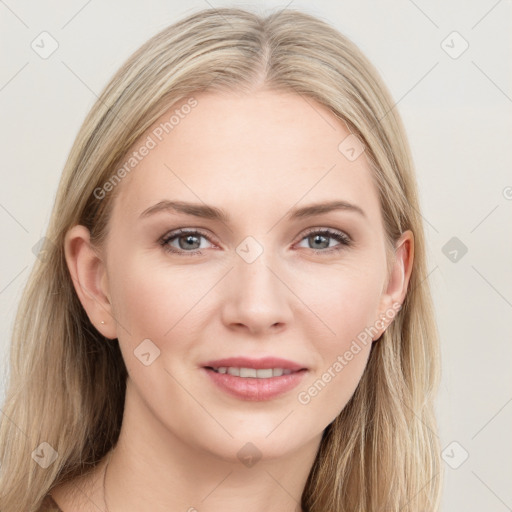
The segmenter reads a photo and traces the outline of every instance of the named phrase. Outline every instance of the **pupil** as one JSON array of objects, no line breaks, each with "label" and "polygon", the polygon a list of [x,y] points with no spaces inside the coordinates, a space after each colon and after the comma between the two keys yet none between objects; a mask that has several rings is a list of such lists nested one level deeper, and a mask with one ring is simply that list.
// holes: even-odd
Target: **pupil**
[{"label": "pupil", "polygon": [[[181,240],[185,237],[186,243],[185,242],[186,247],[183,247],[183,246],[180,248],[191,248],[191,245],[189,244],[194,244],[194,239],[196,239],[198,238],[192,235],[186,235],[183,237],[180,237],[180,241]],[[180,245],[182,245],[181,242]]]},{"label": "pupil", "polygon": [[[318,234],[311,237],[310,236],[310,240],[312,238],[314,242],[312,243],[316,243],[320,238],[320,240],[323,239],[324,241],[322,248],[328,247],[329,244],[327,240],[327,243],[324,242],[328,239],[324,236]],[[322,243],[321,241],[320,243]]]}]

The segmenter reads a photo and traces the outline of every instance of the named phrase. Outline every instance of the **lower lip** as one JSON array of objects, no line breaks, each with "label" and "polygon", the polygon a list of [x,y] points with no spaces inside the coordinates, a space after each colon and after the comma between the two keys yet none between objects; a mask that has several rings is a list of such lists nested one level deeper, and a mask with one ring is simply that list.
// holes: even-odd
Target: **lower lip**
[{"label": "lower lip", "polygon": [[207,368],[202,368],[219,388],[231,395],[242,400],[263,401],[272,399],[289,391],[298,386],[308,371],[302,370],[278,377],[274,377],[262,379],[256,378],[244,378],[235,376],[228,374],[221,374]]}]

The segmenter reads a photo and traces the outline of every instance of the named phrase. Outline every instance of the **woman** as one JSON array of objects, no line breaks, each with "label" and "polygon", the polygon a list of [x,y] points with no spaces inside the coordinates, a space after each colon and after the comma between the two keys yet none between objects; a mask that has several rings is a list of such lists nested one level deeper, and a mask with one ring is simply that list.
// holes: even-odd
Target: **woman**
[{"label": "woman", "polygon": [[82,126],[65,167],[46,238],[44,255],[35,267],[20,304],[12,344],[10,380],[1,423],[0,510],[124,511],[162,510],[329,511],[434,511],[439,506],[441,469],[433,405],[439,377],[438,342],[426,271],[425,245],[413,168],[402,122],[378,73],[352,42],[324,22],[299,11],[283,10],[264,18],[244,10],[227,8],[201,11],[163,30],[132,55],[110,82]]}]

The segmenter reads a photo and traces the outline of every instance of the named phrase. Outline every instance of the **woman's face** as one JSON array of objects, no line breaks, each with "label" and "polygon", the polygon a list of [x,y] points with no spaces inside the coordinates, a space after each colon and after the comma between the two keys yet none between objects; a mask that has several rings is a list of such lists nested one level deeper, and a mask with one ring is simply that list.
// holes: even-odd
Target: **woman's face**
[{"label": "woman's face", "polygon": [[[235,459],[243,446],[250,442],[263,457],[277,457],[314,442],[347,404],[363,373],[373,340],[383,332],[382,315],[390,321],[407,285],[408,271],[395,268],[395,278],[388,282],[383,224],[377,192],[362,148],[333,114],[311,99],[292,94],[263,91],[249,95],[199,93],[169,121],[177,106],[161,118],[133,148],[138,163],[118,184],[103,257],[105,271],[101,281],[114,322],[102,309],[92,315],[99,330],[118,338],[129,375],[127,398],[141,418],[151,418],[180,441],[225,459]],[[269,378],[269,368],[284,368],[295,363],[292,374]],[[337,208],[317,207],[335,202],[353,205]],[[227,375],[208,368],[230,366]],[[218,361],[230,358],[246,358],[250,361]],[[262,358],[281,358],[289,363],[266,360]]]}]

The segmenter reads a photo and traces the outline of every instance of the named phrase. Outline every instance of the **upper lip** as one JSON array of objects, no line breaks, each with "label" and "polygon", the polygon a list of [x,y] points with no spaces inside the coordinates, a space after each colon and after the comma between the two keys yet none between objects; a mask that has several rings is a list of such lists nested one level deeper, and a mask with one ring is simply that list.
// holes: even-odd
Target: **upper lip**
[{"label": "upper lip", "polygon": [[266,357],[258,359],[254,359],[245,357],[230,357],[232,358],[227,358],[209,361],[203,364],[203,367],[217,368],[222,367],[252,368],[255,369],[264,369],[277,368],[288,369],[292,371],[298,371],[307,368],[302,365],[289,360],[275,357]]}]

